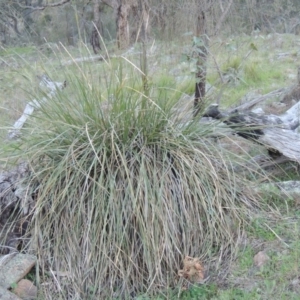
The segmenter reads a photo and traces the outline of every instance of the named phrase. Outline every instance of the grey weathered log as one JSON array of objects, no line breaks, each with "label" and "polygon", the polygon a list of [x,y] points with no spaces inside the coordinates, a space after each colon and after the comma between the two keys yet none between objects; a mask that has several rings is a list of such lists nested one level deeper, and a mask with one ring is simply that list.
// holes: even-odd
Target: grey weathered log
[{"label": "grey weathered log", "polygon": [[16,167],[6,172],[0,173],[0,253],[5,253],[15,250],[20,242],[20,239],[24,233],[27,223],[27,219],[34,206],[33,192],[31,186],[27,184],[27,181],[30,176],[30,170],[28,164],[22,163]]},{"label": "grey weathered log", "polygon": [[68,66],[73,64],[77,64],[89,62],[104,61],[109,61],[109,59],[114,58],[120,58],[128,56],[129,54],[134,56],[135,55],[139,55],[142,53],[139,51],[133,51],[133,49],[132,48],[120,55],[109,54],[107,53],[103,55],[102,54],[96,55],[92,55],[84,57],[74,58],[73,58],[70,60],[63,61],[61,62],[61,66]]},{"label": "grey weathered log", "polygon": [[2,262],[3,258],[1,258],[0,265],[0,286],[4,287],[5,288],[9,288],[15,283],[22,279],[25,275],[29,273],[32,268],[36,263],[37,259],[37,257],[33,255],[17,253],[16,255],[9,254],[9,259],[7,259],[3,264]]},{"label": "grey weathered log", "polygon": [[280,182],[274,183],[279,189],[279,190],[287,196],[292,198],[296,198],[299,202],[300,196],[300,181],[286,181],[284,182]]},{"label": "grey weathered log", "polygon": [[20,298],[16,295],[12,293],[6,289],[0,286],[0,299],[3,300],[23,300]]},{"label": "grey weathered log", "polygon": [[283,155],[293,161],[300,163],[300,135],[290,130],[283,129],[279,128],[265,128],[263,131],[264,134],[257,139],[269,149],[271,150],[276,150]]},{"label": "grey weathered log", "polygon": [[26,105],[25,109],[21,117],[14,123],[13,128],[9,131],[8,135],[8,139],[12,139],[16,138],[20,136],[20,131],[24,124],[28,118],[34,111],[36,109],[40,108],[41,104],[47,101],[47,99],[51,98],[56,94],[57,90],[62,90],[66,85],[66,81],[62,82],[55,82],[51,80],[48,76],[44,74],[44,75],[38,77],[40,80],[40,87],[47,90],[48,91],[47,96],[39,100],[39,101],[35,99],[30,102]]},{"label": "grey weathered log", "polygon": [[206,117],[211,117],[215,119],[221,120],[242,137],[255,140],[266,147],[266,148],[272,152],[279,153],[293,161],[300,162],[300,135],[293,131],[299,127],[300,102],[298,102],[286,112],[280,116],[273,115],[257,114],[250,112],[241,112],[237,110],[230,112],[221,112],[216,104],[211,105],[206,111],[204,115]]},{"label": "grey weathered log", "polygon": [[0,173],[0,204],[1,222],[9,217],[10,211],[10,207],[14,207],[18,202],[22,210],[23,214],[27,214],[30,208],[31,203],[32,199],[29,195],[28,187],[25,183],[24,180],[29,177],[30,173],[29,167],[27,163],[21,163],[16,167],[6,172]]},{"label": "grey weathered log", "polygon": [[70,60],[64,61],[60,64],[63,66],[66,66],[74,64],[82,63],[87,62],[101,61],[107,59],[107,57],[102,55],[93,55],[86,57],[74,58]]}]

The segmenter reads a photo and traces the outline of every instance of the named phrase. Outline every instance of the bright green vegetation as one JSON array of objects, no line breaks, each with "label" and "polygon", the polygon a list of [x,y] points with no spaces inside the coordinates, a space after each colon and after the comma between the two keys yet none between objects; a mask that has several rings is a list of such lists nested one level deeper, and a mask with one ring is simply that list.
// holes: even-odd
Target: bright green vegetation
[{"label": "bright green vegetation", "polygon": [[[67,80],[67,88],[43,105],[25,126],[21,140],[3,146],[1,155],[3,162],[9,153],[9,162],[23,160],[30,162],[34,172],[30,180],[40,187],[33,223],[34,236],[39,236],[38,251],[40,262],[34,278],[39,285],[51,277],[50,269],[72,274],[59,282],[61,290],[45,284],[40,290],[41,298],[74,299],[132,299],[176,299],[297,299],[299,270],[299,235],[300,215],[296,201],[289,199],[285,201],[269,191],[260,196],[253,193],[252,185],[259,175],[253,172],[245,179],[241,173],[236,174],[232,168],[237,161],[247,160],[250,153],[257,151],[257,146],[252,145],[240,155],[234,150],[222,148],[212,137],[219,130],[213,126],[199,125],[197,118],[186,123],[181,120],[189,113],[178,101],[185,94],[193,94],[194,85],[190,64],[181,60],[182,48],[172,44],[166,49],[158,43],[158,50],[148,58],[147,91],[141,76],[139,55],[111,56],[105,60],[91,63],[74,62],[74,58],[87,55],[87,49],[33,50],[11,49],[2,53],[7,64],[5,71],[0,69],[3,137],[7,131],[5,125],[13,123],[21,113],[28,100],[41,97],[46,92],[39,90],[36,76],[46,72],[56,81]],[[208,71],[208,82],[216,88],[208,97],[208,101],[214,101],[219,89],[224,88],[221,106],[225,107],[234,104],[250,91],[268,92],[292,83],[286,74],[287,67],[296,75],[296,70],[290,57],[281,64],[270,55],[277,52],[262,39],[254,40],[246,38],[212,43]],[[204,285],[192,285],[184,291],[184,283],[177,275],[185,255],[201,257],[210,278]],[[254,266],[253,255],[264,249],[271,259],[260,269]],[[218,73],[231,80],[224,85]],[[74,63],[65,64],[68,59]]]}]

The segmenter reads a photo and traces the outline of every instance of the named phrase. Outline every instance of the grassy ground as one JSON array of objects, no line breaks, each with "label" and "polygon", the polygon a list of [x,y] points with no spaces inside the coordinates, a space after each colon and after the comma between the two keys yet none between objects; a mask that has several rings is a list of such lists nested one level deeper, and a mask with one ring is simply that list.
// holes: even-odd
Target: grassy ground
[{"label": "grassy ground", "polygon": [[[207,284],[196,286],[191,286],[186,291],[167,291],[156,299],[198,299],[299,299],[300,287],[300,271],[299,267],[300,249],[299,237],[300,233],[300,205],[296,200],[282,199],[277,195],[267,193],[264,197],[265,203],[272,206],[274,215],[267,222],[257,211],[257,216],[247,227],[242,241],[237,259],[229,266],[224,263],[224,270],[220,269],[219,274],[206,274],[210,277]],[[299,53],[300,38],[290,35],[246,36],[229,39],[218,39],[211,42],[208,70],[208,82],[217,90],[224,88],[220,105],[225,108],[238,103],[247,94],[263,94],[273,90],[293,84],[296,78]],[[63,81],[66,75],[88,67],[91,84],[108,81],[105,70],[113,65],[127,76],[132,76],[128,69],[127,59],[139,66],[139,47],[137,46],[126,53],[115,53],[115,57],[111,56],[111,65],[105,62],[87,63],[79,64],[80,68],[75,64],[65,65],[66,61],[90,54],[83,45],[66,49],[60,45],[51,45],[46,47],[37,48],[33,47],[7,49],[3,48],[0,52],[0,124],[2,137],[6,138],[7,130],[22,113],[26,103],[38,95],[38,80],[36,76],[46,72],[56,81]],[[193,65],[183,59],[183,54],[191,50],[188,46],[184,47],[178,42],[167,44],[157,42],[152,44],[148,51],[149,80],[157,86],[157,97],[163,97],[168,91],[168,95],[177,98],[184,94],[192,94],[194,89],[193,72]],[[268,255],[269,259],[261,268],[254,265],[254,256],[261,251]],[[247,152],[257,152],[257,146],[248,146]],[[72,98],[72,91],[67,89],[63,92]],[[300,178],[296,170],[291,176],[295,179]],[[211,102],[218,93],[215,92],[211,94]],[[110,95],[103,93],[103,99],[108,99]],[[145,296],[141,296],[137,299],[150,299]],[[290,175],[286,175],[284,179],[288,179]],[[227,274],[222,278],[222,273]],[[137,90],[143,87],[137,86]],[[226,80],[230,81],[225,85]]]}]

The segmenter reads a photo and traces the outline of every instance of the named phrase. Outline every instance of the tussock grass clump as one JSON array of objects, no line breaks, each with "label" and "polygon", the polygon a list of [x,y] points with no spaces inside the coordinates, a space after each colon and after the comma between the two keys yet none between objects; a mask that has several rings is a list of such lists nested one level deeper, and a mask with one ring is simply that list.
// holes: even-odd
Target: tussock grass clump
[{"label": "tussock grass clump", "polygon": [[251,210],[257,203],[247,191],[241,178],[235,176],[227,160],[210,138],[212,127],[204,124],[200,126],[197,120],[184,124],[172,114],[175,103],[167,100],[167,93],[164,98],[157,97],[155,86],[150,87],[148,97],[137,88],[142,86],[138,78],[121,76],[119,69],[110,71],[112,76],[103,80],[110,83],[103,89],[102,78],[96,85],[86,76],[69,76],[68,87],[72,92],[72,97],[62,92],[55,98],[43,104],[41,110],[26,128],[21,143],[22,157],[30,162],[34,174],[31,180],[39,185],[32,229],[37,249],[42,277],[39,282],[48,281],[47,272],[66,272],[67,276],[53,280],[53,285],[45,285],[45,297],[53,299],[56,292],[63,299],[91,299],[132,298],[140,293],[153,293],[177,285],[178,281],[177,273],[182,267],[182,260],[186,255],[198,257],[207,262],[218,256],[233,255],[244,223],[251,215]]},{"label": "tussock grass clump", "polygon": [[238,70],[240,68],[243,61],[241,56],[233,56],[235,57],[230,57],[222,67],[223,72],[225,72],[225,73],[233,69],[236,70]]}]

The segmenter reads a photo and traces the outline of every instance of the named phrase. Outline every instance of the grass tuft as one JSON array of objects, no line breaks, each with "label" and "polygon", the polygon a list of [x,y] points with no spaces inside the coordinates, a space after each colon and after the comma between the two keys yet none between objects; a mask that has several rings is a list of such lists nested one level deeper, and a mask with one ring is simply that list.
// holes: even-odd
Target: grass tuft
[{"label": "grass tuft", "polygon": [[64,299],[93,299],[130,298],[145,292],[149,295],[179,284],[178,271],[185,255],[199,257],[207,263],[217,257],[234,258],[238,240],[243,230],[243,225],[251,217],[253,208],[258,204],[255,196],[251,196],[242,178],[235,175],[227,155],[216,145],[211,137],[214,126],[201,124],[196,119],[184,125],[175,112],[176,98],[172,89],[165,89],[160,85],[150,84],[148,96],[142,93],[142,82],[136,66],[123,61],[114,61],[114,65],[107,64],[105,72],[99,76],[94,76],[82,67],[75,75],[66,72],[69,92],[60,92],[58,96],[42,104],[41,111],[32,118],[24,130],[19,149],[19,158],[30,162],[33,173],[31,180],[38,186],[37,198],[33,217],[32,242],[38,254],[43,283],[53,271],[67,274],[63,280],[56,280],[45,292],[45,297],[57,295]]}]

